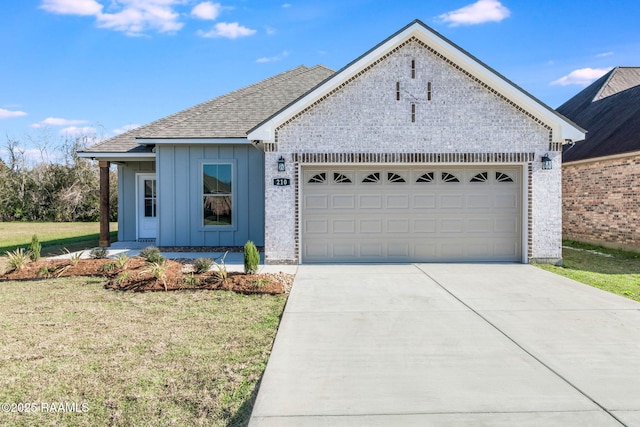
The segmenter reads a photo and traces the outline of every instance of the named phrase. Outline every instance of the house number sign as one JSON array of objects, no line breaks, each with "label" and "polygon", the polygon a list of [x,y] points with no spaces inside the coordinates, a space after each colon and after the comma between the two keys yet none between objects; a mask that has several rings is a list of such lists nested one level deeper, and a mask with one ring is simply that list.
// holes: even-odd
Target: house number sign
[{"label": "house number sign", "polygon": [[289,186],[291,181],[290,178],[274,178],[273,181],[273,185],[276,186]]}]

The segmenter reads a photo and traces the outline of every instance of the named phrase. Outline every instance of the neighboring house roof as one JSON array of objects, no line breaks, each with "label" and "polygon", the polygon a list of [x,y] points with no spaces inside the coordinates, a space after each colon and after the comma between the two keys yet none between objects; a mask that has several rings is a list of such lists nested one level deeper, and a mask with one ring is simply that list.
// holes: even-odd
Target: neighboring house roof
[{"label": "neighboring house roof", "polygon": [[573,146],[564,146],[563,162],[569,162],[632,152],[640,151],[640,67],[617,67],[589,86],[558,108],[557,111],[574,121],[588,131],[585,140],[577,143]]},{"label": "neighboring house roof", "polygon": [[516,85],[494,70],[419,20],[415,20],[346,66],[324,82],[299,99],[282,109],[248,132],[250,140],[270,141],[274,139],[275,129],[331,92],[357,76],[365,69],[373,65],[381,58],[409,39],[414,38],[425,44],[465,73],[478,80],[516,106],[551,128],[555,142],[584,139],[584,130]]},{"label": "neighboring house roof", "polygon": [[94,145],[83,152],[85,155],[105,153],[150,153],[152,148],[141,144],[150,143],[154,139],[235,138],[246,138],[248,130],[334,74],[334,70],[318,65],[313,67],[300,66],[257,83],[210,100],[127,132]]}]

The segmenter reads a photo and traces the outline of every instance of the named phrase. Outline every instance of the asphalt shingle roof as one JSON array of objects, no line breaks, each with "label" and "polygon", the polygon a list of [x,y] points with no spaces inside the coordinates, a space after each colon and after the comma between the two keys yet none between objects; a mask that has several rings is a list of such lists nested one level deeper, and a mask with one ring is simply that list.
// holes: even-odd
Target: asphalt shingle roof
[{"label": "asphalt shingle roof", "polygon": [[556,110],[588,131],[584,141],[577,142],[574,146],[565,145],[563,155],[563,161],[568,162],[631,152],[640,151],[640,67],[617,67],[586,88]]},{"label": "asphalt shingle roof", "polygon": [[300,66],[257,83],[221,96],[111,138],[89,148],[84,152],[93,153],[127,153],[146,152],[150,149],[142,144],[144,139],[167,138],[246,138],[248,131],[334,74],[334,70],[318,65],[313,67]]}]

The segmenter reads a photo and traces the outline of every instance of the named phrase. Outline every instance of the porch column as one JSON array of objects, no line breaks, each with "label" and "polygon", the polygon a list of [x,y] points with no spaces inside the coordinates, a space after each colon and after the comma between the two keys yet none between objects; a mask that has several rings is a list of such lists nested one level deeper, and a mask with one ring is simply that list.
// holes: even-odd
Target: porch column
[{"label": "porch column", "polygon": [[109,186],[109,176],[110,162],[106,161],[99,161],[100,173],[100,226],[99,247],[110,247],[109,213],[110,209],[109,200],[110,195]]}]

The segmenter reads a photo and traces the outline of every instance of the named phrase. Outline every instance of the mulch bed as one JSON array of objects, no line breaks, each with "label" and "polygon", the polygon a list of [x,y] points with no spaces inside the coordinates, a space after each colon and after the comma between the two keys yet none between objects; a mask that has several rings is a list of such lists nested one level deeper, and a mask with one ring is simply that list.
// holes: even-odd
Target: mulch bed
[{"label": "mulch bed", "polygon": [[108,279],[105,288],[114,290],[143,292],[148,291],[201,290],[226,290],[248,294],[281,294],[290,292],[294,276],[286,273],[249,275],[237,272],[229,272],[227,277],[224,281],[219,272],[213,270],[197,275],[193,270],[192,261],[184,259],[179,262],[172,260],[166,260],[166,268],[160,278],[156,277],[150,266],[143,257],[131,257],[124,268],[117,267],[114,259],[82,259],[74,263],[69,260],[42,260],[29,263],[19,270],[13,270],[0,277],[0,280],[39,280],[44,278],[86,276],[93,276],[104,277]]}]

